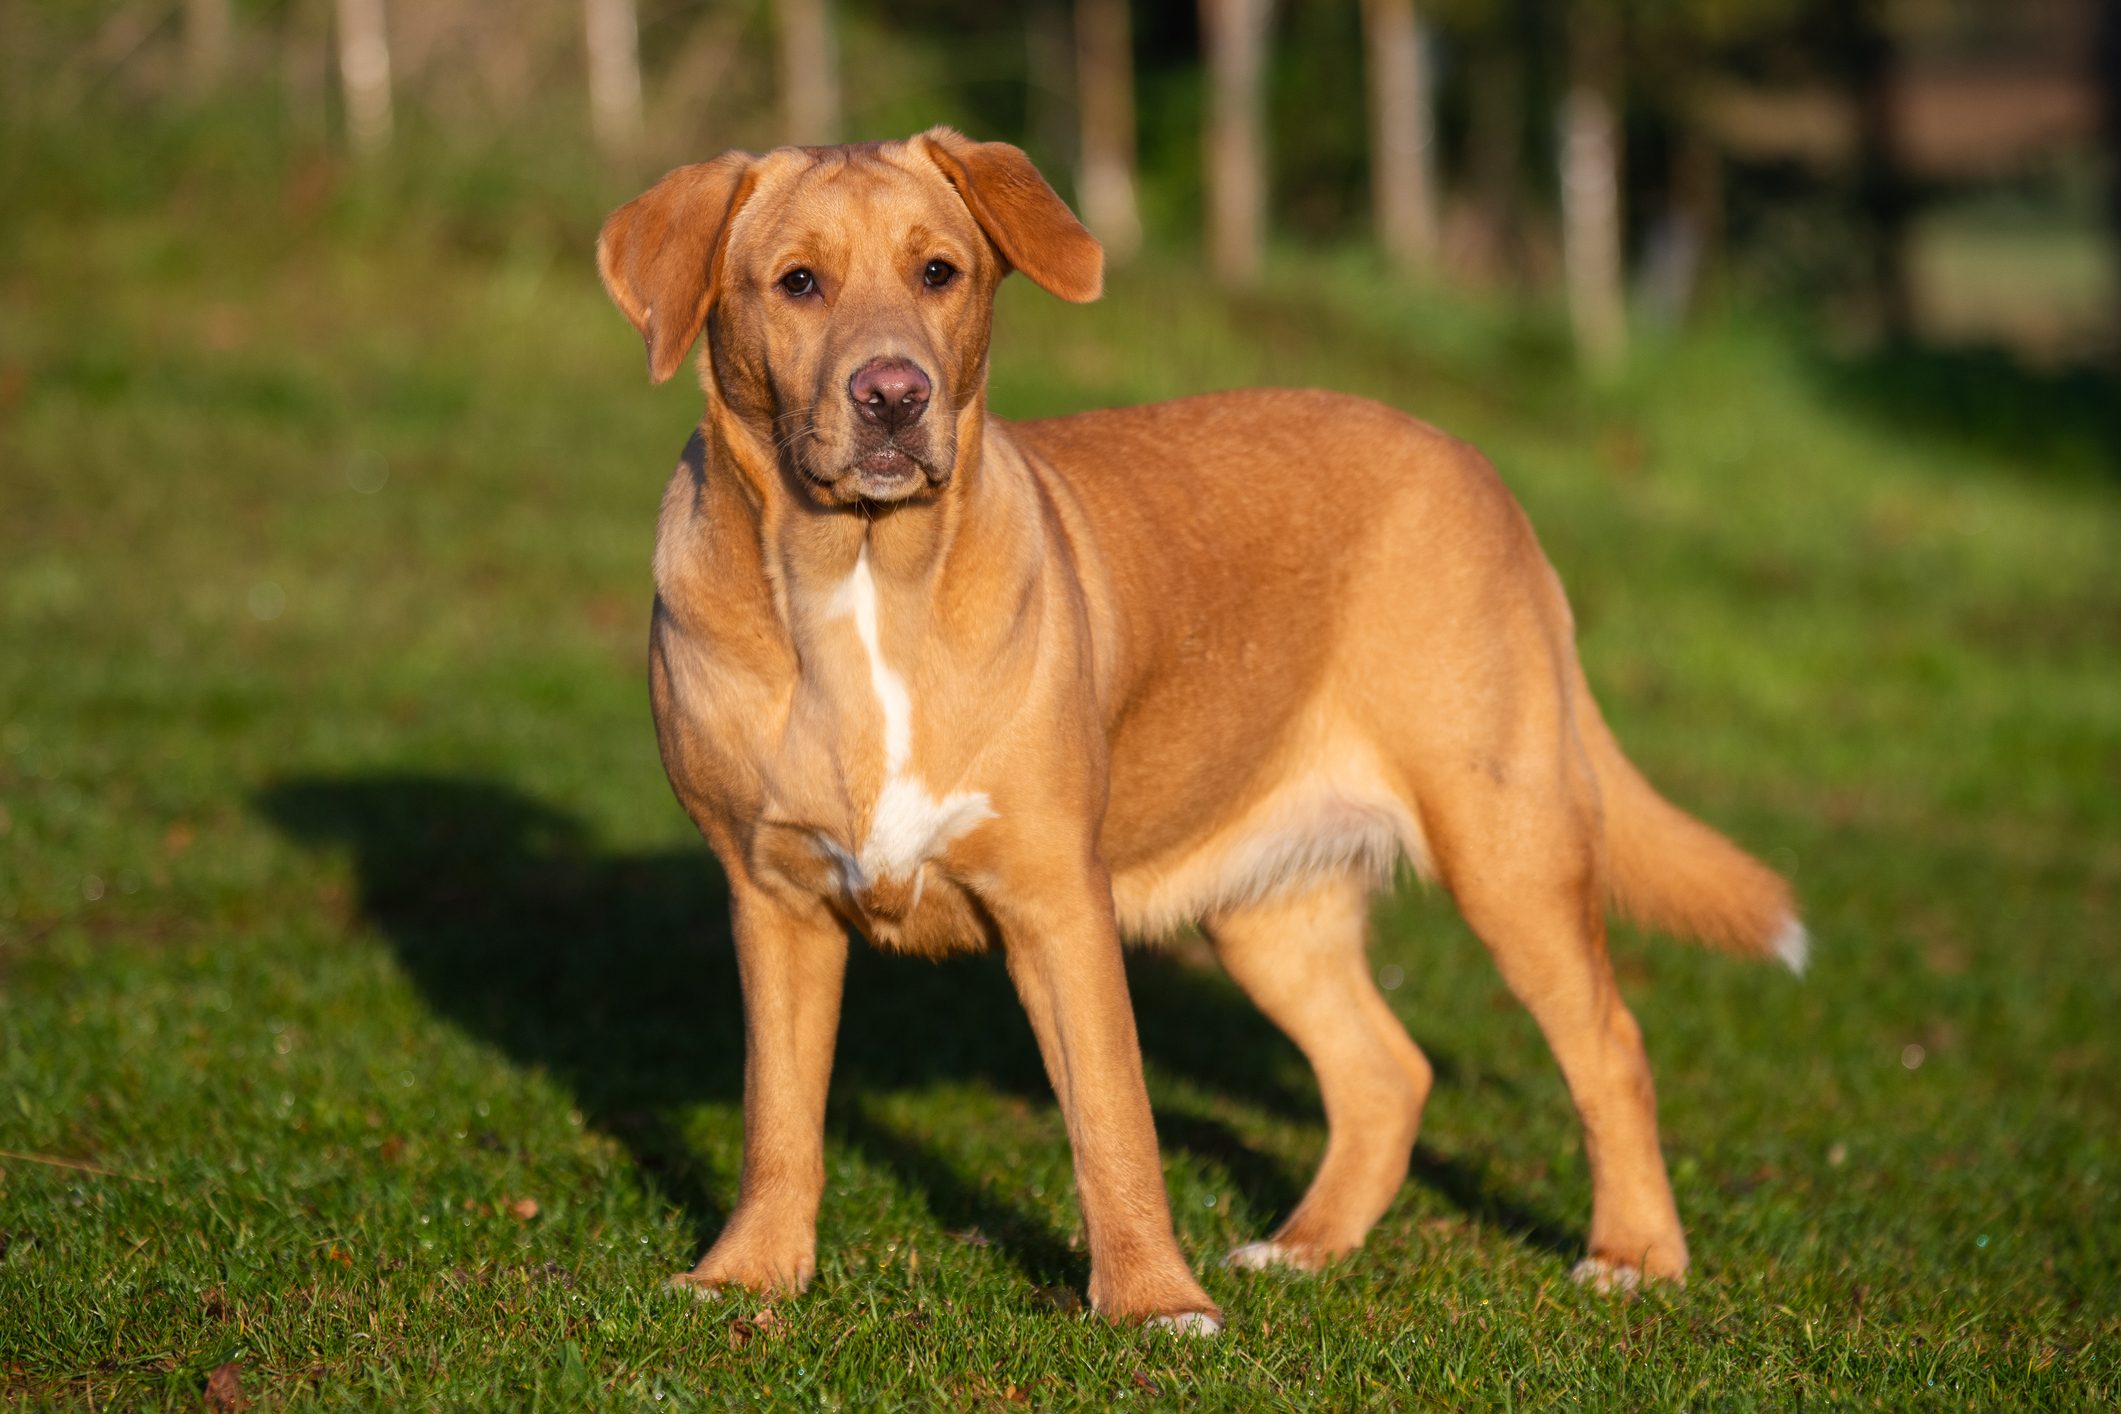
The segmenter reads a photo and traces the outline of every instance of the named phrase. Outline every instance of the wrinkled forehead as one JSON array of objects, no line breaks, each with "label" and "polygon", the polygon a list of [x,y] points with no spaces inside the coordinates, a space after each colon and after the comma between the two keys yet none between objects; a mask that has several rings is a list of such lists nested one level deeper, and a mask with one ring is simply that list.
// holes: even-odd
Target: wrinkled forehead
[{"label": "wrinkled forehead", "polygon": [[982,243],[978,226],[954,187],[923,150],[902,142],[827,149],[778,149],[759,159],[756,187],[730,227],[729,245],[732,256],[746,263],[792,255],[821,260],[842,259],[859,246],[946,243],[960,260],[968,260]]}]

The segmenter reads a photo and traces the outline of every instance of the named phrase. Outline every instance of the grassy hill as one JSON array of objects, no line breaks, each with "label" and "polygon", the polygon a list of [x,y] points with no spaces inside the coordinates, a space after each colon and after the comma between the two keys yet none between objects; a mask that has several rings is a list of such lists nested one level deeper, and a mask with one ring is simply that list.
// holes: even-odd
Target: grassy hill
[{"label": "grassy hill", "polygon": [[1262,293],[1226,303],[1175,252],[1144,261],[1087,310],[1012,287],[996,334],[995,407],[1023,416],[1255,382],[1323,384],[1381,397],[1482,443],[1526,504],[1577,604],[1587,668],[1623,741],[1664,789],[1794,874],[1819,946],[1805,981],[1624,933],[1615,954],[1657,1070],[1667,1150],[1698,1263],[1688,1290],[1615,1302],[1568,1285],[1588,1214],[1588,1174],[1555,1066],[1444,898],[1409,885],[1377,915],[1376,964],[1441,1075],[1410,1182],[1364,1253],[1324,1279],[1234,1274],[1215,1262],[1295,1201],[1324,1138],[1308,1070],[1226,980],[1180,953],[1137,956],[1131,973],[1180,1236],[1232,1323],[1213,1344],[1113,1330],[1078,1313],[1085,1266],[1062,1126],[999,965],[856,957],[833,1096],[818,1283],[798,1301],[694,1303],[659,1286],[696,1257],[733,1200],[739,1154],[740,1015],[712,865],[661,780],[643,689],[650,530],[660,489],[698,407],[691,387],[646,388],[635,338],[601,298],[587,254],[593,202],[349,187],[328,171],[265,188],[208,167],[116,201],[92,169],[9,215],[0,236],[0,1391],[19,1404],[196,1405],[209,1371],[230,1362],[263,1405],[1279,1407],[1888,1404],[2082,1407],[2120,1397],[2121,1128],[2121,485],[2110,387],[1968,354],[1831,355],[1772,323],[1738,323],[1643,349],[1624,383],[1585,389],[1548,318],[1402,290],[1357,258],[1285,254]]}]

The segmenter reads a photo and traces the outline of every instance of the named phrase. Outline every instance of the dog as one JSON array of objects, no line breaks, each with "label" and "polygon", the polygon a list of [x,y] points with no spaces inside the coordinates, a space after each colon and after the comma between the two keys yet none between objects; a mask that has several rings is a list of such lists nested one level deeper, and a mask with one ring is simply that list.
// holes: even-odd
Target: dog
[{"label": "dog", "polygon": [[649,686],[668,780],[727,872],[745,1015],[744,1154],[738,1199],[723,1231],[682,1285],[788,1293],[813,1277],[827,1090],[850,929],[881,947],[929,956],[998,947],[1029,1019],[1066,1124],[1090,1253],[1089,1305],[1108,1319],[1213,1334],[1223,1320],[1174,1241],[1120,943],[1197,924],[1230,975],[1315,1067],[1330,1133],[1316,1178],[1280,1230],[1229,1255],[1234,1266],[1317,1268],[1357,1249],[1404,1182],[1433,1070],[1376,989],[1365,958],[1368,901],[1403,860],[1445,886],[1554,1051],[1583,1126],[1594,1188],[1587,1252],[1574,1275],[1602,1288],[1684,1278],[1689,1255],[1659,1147],[1650,1068],[1606,957],[1607,910],[1801,970],[1807,945],[1785,880],[1659,796],[1623,755],[1587,689],[1562,588],[1518,503],[1475,449],[1387,406],[1322,391],[1250,390],[1013,425],[987,412],[992,299],[1012,270],[1067,302],[1101,295],[1103,251],[1019,149],[937,128],[899,142],[728,154],[671,172],[602,226],[597,259],[606,290],[644,339],[652,380],[668,380],[697,341],[706,412],[662,500],[656,542]]}]

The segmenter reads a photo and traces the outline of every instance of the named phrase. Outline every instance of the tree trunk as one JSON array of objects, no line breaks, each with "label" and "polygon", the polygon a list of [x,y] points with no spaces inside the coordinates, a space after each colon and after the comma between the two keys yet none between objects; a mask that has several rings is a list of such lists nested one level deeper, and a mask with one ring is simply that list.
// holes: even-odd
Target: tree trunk
[{"label": "tree trunk", "polygon": [[781,85],[783,142],[796,145],[824,145],[838,141],[841,124],[840,95],[835,37],[827,0],[776,0]]},{"label": "tree trunk", "polygon": [[1594,371],[1611,371],[1625,360],[1626,322],[1621,199],[1621,141],[1617,122],[1620,52],[1617,17],[1602,4],[1584,4],[1575,11],[1570,22],[1571,73],[1561,117],[1560,166],[1564,266],[1571,326],[1581,360]]},{"label": "tree trunk", "polygon": [[1216,278],[1229,285],[1249,284],[1257,278],[1262,261],[1266,226],[1266,182],[1263,128],[1264,68],[1271,0],[1201,0],[1202,27],[1207,46],[1210,88],[1205,160],[1209,265]]},{"label": "tree trunk", "polygon": [[289,131],[301,146],[320,145],[330,139],[331,123],[334,47],[331,16],[311,7],[284,13],[275,27],[284,117]]},{"label": "tree trunk", "polygon": [[229,0],[186,0],[184,14],[185,77],[187,87],[194,98],[204,97],[218,87],[227,67],[232,29],[232,21]]},{"label": "tree trunk", "polygon": [[683,40],[662,56],[659,81],[647,102],[656,109],[648,129],[689,149],[725,140],[713,131],[701,131],[702,113],[696,95],[717,90],[743,58],[741,40],[750,12],[745,6],[722,6],[709,9],[687,24]]},{"label": "tree trunk", "polygon": [[2121,372],[2121,0],[2102,0],[2097,52],[2098,82],[2101,95],[2105,150],[2110,244],[2109,250],[2115,299],[2110,311],[2109,348],[2113,366]]},{"label": "tree trunk", "polygon": [[1363,10],[1369,91],[1371,184],[1376,234],[1389,259],[1404,271],[1424,275],[1432,268],[1438,240],[1433,159],[1432,93],[1425,38],[1413,0],[1364,0]]},{"label": "tree trunk", "polygon": [[1673,139],[1669,198],[1644,251],[1640,280],[1642,311],[1647,318],[1669,330],[1683,326],[1693,314],[1705,275],[1714,260],[1722,235],[1722,177],[1720,156],[1701,123],[1690,114]]},{"label": "tree trunk", "polygon": [[1845,0],[1849,43],[1850,79],[1857,117],[1858,198],[1871,233],[1871,279],[1881,333],[1896,342],[1912,335],[1914,307],[1906,257],[1911,206],[1898,161],[1894,113],[1896,54],[1892,37],[1885,26],[1880,0]]},{"label": "tree trunk", "polygon": [[638,152],[643,126],[637,14],[635,0],[584,0],[584,16],[592,131],[598,145],[608,159],[623,160]]},{"label": "tree trunk", "polygon": [[1468,249],[1453,256],[1469,258],[1480,276],[1522,282],[1525,275],[1518,220],[1525,141],[1525,68],[1521,52],[1513,45],[1497,45],[1478,57],[1473,66],[1467,146],[1473,229]]},{"label": "tree trunk", "polygon": [[1079,124],[1073,24],[1067,0],[1023,0],[1016,12],[1021,16],[1026,76],[1021,146],[1045,164],[1058,166],[1075,162]]},{"label": "tree trunk", "polygon": [[345,105],[349,140],[354,151],[361,156],[377,155],[389,147],[393,129],[391,70],[384,0],[336,0],[340,75]]},{"label": "tree trunk", "polygon": [[1131,23],[1128,0],[1076,0],[1077,73],[1080,122],[1078,200],[1085,223],[1104,245],[1109,261],[1122,263],[1138,250],[1142,234],[1136,195],[1137,134],[1133,90]]}]

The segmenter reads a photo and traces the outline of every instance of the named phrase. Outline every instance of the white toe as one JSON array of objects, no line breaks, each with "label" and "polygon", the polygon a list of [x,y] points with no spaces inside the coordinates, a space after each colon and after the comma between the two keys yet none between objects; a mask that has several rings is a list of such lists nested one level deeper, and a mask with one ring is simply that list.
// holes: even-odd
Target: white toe
[{"label": "white toe", "polygon": [[1145,1324],[1150,1328],[1172,1331],[1177,1334],[1204,1337],[1214,1337],[1222,1331],[1223,1325],[1219,1319],[1205,1312],[1190,1311],[1176,1314],[1152,1317]]},{"label": "white toe", "polygon": [[1259,1241],[1242,1245],[1232,1250],[1226,1258],[1226,1264],[1232,1268],[1257,1271],[1289,1263],[1288,1255],[1280,1245],[1270,1241]]},{"label": "white toe", "polygon": [[1641,1285],[1641,1271],[1636,1268],[1616,1265],[1596,1257],[1585,1257],[1571,1270],[1571,1279],[1579,1285],[1586,1285],[1602,1294],[1635,1292]]}]

